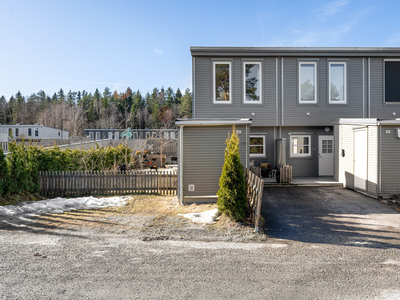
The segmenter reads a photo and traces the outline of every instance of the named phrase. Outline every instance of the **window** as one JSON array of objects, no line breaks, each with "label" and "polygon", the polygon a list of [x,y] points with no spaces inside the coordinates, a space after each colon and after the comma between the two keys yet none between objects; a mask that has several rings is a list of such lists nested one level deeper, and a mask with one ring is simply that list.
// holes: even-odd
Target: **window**
[{"label": "window", "polygon": [[61,132],[58,132],[58,136],[62,135],[61,134]]},{"label": "window", "polygon": [[38,137],[39,136],[39,132],[38,128],[35,128],[35,137]]},{"label": "window", "polygon": [[400,83],[399,85],[400,79],[400,61],[392,61],[388,60],[386,61],[385,62],[385,72],[384,70],[385,76],[385,85],[384,83],[385,91],[384,95],[385,97],[385,102],[389,103],[392,102],[400,102]]},{"label": "window", "polygon": [[28,128],[28,136],[31,137],[32,135],[32,128]]},{"label": "window", "polygon": [[327,153],[333,153],[333,140],[324,140],[323,138],[322,143],[322,153],[326,154]]},{"label": "window", "polygon": [[168,132],[164,132],[164,139],[169,139],[169,133]]},{"label": "window", "polygon": [[138,139],[138,133],[137,132],[133,132],[133,137],[134,139]]},{"label": "window", "polygon": [[299,62],[299,103],[304,104],[312,104],[317,103],[317,89],[316,72],[317,62]]},{"label": "window", "polygon": [[100,140],[100,132],[96,132],[96,140]]},{"label": "window", "polygon": [[290,139],[290,150],[291,148],[290,156],[293,157],[302,157],[311,156],[311,135],[292,135]]},{"label": "window", "polygon": [[12,137],[13,133],[12,128],[9,128],[8,133],[9,137]]},{"label": "window", "polygon": [[346,62],[329,62],[329,104],[347,104],[347,90]]},{"label": "window", "polygon": [[112,139],[113,135],[112,132],[108,132],[108,139]]},{"label": "window", "polygon": [[213,103],[222,103],[228,104],[232,103],[231,84],[231,62],[214,62],[213,65]]},{"label": "window", "polygon": [[149,139],[150,137],[150,132],[146,132],[146,139]]},{"label": "window", "polygon": [[175,139],[176,138],[175,133],[176,132],[171,132],[171,139]]},{"label": "window", "polygon": [[152,132],[152,138],[156,138],[157,136],[156,132]]},{"label": "window", "polygon": [[89,132],[89,136],[91,141],[94,141],[94,132]]},{"label": "window", "polygon": [[115,139],[119,139],[120,133],[119,132],[115,132]]},{"label": "window", "polygon": [[262,91],[261,84],[261,62],[243,62],[243,74],[244,82],[243,80],[244,87],[243,85],[244,97],[244,103],[257,104],[261,104],[262,102],[261,89]]},{"label": "window", "polygon": [[15,137],[18,137],[19,135],[19,128],[15,128]]},{"label": "window", "polygon": [[251,135],[250,138],[250,156],[253,157],[259,157],[263,156],[264,157],[266,152],[265,151],[265,136],[263,135]]}]

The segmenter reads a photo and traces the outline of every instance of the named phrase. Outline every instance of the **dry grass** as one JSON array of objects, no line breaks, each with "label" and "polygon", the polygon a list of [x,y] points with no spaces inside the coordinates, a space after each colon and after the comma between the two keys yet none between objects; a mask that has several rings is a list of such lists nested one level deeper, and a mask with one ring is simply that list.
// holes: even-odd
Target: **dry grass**
[{"label": "dry grass", "polygon": [[79,230],[85,228],[90,229],[90,228],[113,233],[126,233],[141,237],[146,240],[178,238],[201,240],[229,240],[246,241],[261,241],[267,239],[264,234],[253,235],[254,225],[250,222],[246,221],[242,222],[234,222],[224,215],[218,216],[216,224],[204,225],[195,224],[177,214],[197,213],[217,208],[217,204],[195,204],[184,206],[180,205],[176,197],[152,195],[132,195],[128,200],[126,205],[121,207],[113,207],[94,210],[79,210],[68,212],[61,214],[48,214],[36,217],[36,222],[41,226],[49,228]]}]

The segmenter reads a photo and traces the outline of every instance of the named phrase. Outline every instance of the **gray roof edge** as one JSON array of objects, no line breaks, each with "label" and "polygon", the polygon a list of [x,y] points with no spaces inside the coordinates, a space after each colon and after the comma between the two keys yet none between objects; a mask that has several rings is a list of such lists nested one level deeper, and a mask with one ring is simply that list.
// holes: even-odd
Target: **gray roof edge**
[{"label": "gray roof edge", "polygon": [[245,119],[177,119],[175,120],[175,124],[179,126],[186,125],[184,126],[205,125],[232,125],[236,124],[247,125],[251,125],[252,123],[252,119]]},{"label": "gray roof edge", "polygon": [[331,56],[336,55],[366,55],[377,56],[381,55],[386,56],[393,55],[400,55],[400,47],[205,47],[193,46],[189,48],[192,56],[223,55],[265,55],[277,56],[284,55],[327,55]]},{"label": "gray roof edge", "polygon": [[208,52],[209,51],[235,51],[251,51],[274,52],[278,51],[287,52],[299,52],[303,51],[305,52],[314,51],[329,52],[333,51],[356,52],[363,52],[367,51],[372,52],[400,52],[400,47],[218,47],[196,46],[191,46],[190,51]]}]

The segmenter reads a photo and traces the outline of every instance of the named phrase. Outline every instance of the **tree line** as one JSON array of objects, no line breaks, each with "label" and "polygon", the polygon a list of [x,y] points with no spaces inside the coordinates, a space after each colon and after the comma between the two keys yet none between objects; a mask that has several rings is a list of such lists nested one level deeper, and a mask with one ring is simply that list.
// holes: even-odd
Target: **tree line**
[{"label": "tree line", "polygon": [[50,96],[42,90],[29,96],[23,96],[19,91],[7,101],[5,96],[0,96],[0,124],[33,124],[37,123],[47,126],[68,130],[71,136],[83,136],[85,128],[92,128],[96,129],[107,128],[123,129],[128,127],[137,129],[152,128],[174,128],[174,119],[179,118],[190,118],[192,114],[192,94],[188,88],[182,93],[179,88],[175,92],[170,86],[167,90],[154,88],[152,92],[148,92],[143,96],[139,90],[133,91],[128,87],[125,92],[119,93],[106,87],[102,93],[97,88],[93,94],[84,90],[76,92],[70,90],[66,95],[62,89]]}]

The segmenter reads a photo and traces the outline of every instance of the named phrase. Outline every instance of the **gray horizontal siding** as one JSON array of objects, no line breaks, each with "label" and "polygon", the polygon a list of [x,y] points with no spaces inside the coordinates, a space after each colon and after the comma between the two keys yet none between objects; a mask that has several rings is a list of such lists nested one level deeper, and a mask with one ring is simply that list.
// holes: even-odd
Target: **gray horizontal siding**
[{"label": "gray horizontal siding", "polygon": [[[295,126],[300,125],[314,126],[331,124],[341,118],[363,118],[363,58],[351,58],[347,60],[348,84],[348,105],[342,104],[328,104],[328,59],[319,57],[317,61],[317,92],[318,104],[298,104],[298,59],[294,57],[285,57],[283,60],[283,95],[284,117],[283,124],[286,126]],[[306,115],[310,112],[310,116]]]},{"label": "gray horizontal siding", "polygon": [[384,104],[384,58],[370,58],[370,75],[371,79],[370,86],[370,118],[390,119],[394,119],[397,117],[392,115],[395,111],[398,118],[400,115],[400,104],[394,104],[392,103],[388,104]]},{"label": "gray horizontal siding", "polygon": [[[195,127],[184,127],[183,134],[183,196],[205,196],[216,195],[219,188],[218,184],[224,162],[224,154],[226,146],[225,142],[228,136],[228,132],[231,132],[232,126],[197,126]],[[242,126],[236,128],[242,132],[239,134],[240,142],[241,164],[246,165],[246,128]],[[195,192],[188,192],[188,184],[195,184]],[[192,200],[184,200],[185,204]]]},{"label": "gray horizontal siding", "polygon": [[[400,139],[396,137],[395,131],[396,127],[392,126],[382,126],[381,129],[381,195],[400,195]],[[386,133],[386,130],[390,130],[390,133]]]},{"label": "gray horizontal siding", "polygon": [[212,89],[213,83],[212,65],[214,60],[206,57],[196,57],[194,69],[195,75],[195,83],[194,88],[195,100],[194,104],[195,118],[252,118],[254,126],[267,125],[274,126],[276,121],[276,58],[263,58],[262,63],[262,92],[263,104],[257,105],[243,104],[243,60],[240,58],[233,58],[232,65],[232,105],[222,104],[213,104],[213,93]]}]

